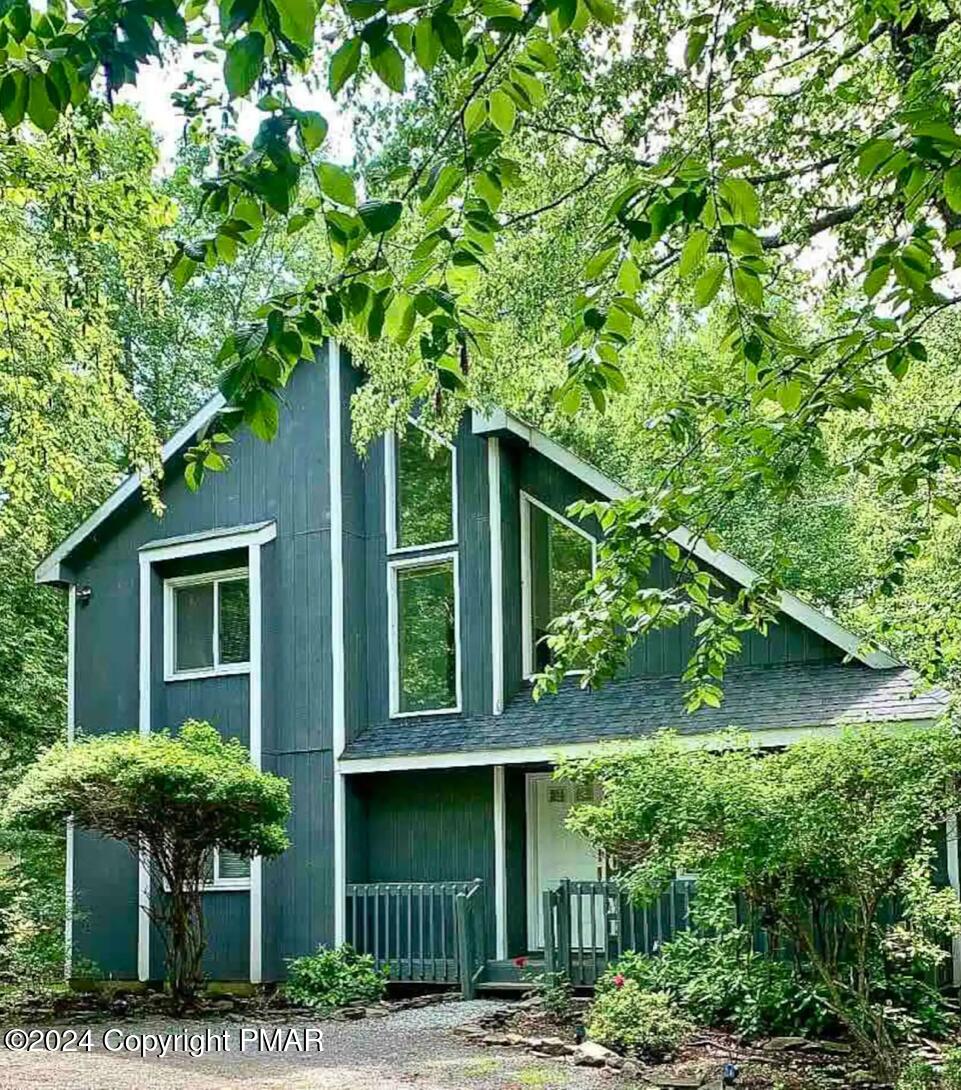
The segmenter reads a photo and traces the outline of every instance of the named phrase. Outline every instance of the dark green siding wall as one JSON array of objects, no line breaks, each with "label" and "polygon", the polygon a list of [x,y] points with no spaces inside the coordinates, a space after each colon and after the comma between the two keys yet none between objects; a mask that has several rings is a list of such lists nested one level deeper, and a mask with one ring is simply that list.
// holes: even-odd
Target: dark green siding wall
[{"label": "dark green siding wall", "polygon": [[486,884],[490,943],[493,950],[493,771],[489,768],[390,773],[350,777],[347,782],[353,798],[349,811],[352,817],[348,838],[349,882],[433,881],[465,881],[480,877]]},{"label": "dark green siding wall", "polygon": [[[149,541],[210,529],[276,519],[278,539],[263,548],[264,627],[263,753],[265,766],[290,777],[293,786],[292,851],[264,869],[264,976],[270,978],[285,956],[301,953],[333,937],[331,822],[332,818],[329,497],[326,361],[318,365],[299,368],[287,389],[279,436],[268,445],[243,432],[237,437],[229,473],[210,475],[198,493],[188,492],[176,461],[168,465],[163,494],[167,512],[159,521],[136,499],[100,528],[73,564],[78,583],[92,587],[92,598],[77,610],[76,717],[78,729],[89,732],[138,729],[139,547]],[[136,976],[137,864],[124,846],[103,844],[78,833],[75,860],[77,903],[75,958],[93,960],[107,976],[127,978]],[[247,678],[238,677],[165,684],[162,679],[161,577],[154,576],[152,722],[155,729],[191,716],[211,719],[224,732],[247,740]],[[248,976],[249,896],[244,892],[207,894],[211,949],[207,969],[214,976],[233,979]],[[216,566],[231,566],[232,556],[222,556]],[[161,955],[153,942],[153,959]]]}]

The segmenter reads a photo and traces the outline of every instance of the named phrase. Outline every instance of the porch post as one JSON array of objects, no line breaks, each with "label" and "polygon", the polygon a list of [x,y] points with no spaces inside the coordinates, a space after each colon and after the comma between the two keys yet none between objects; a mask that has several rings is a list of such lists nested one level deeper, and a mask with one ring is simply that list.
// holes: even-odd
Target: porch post
[{"label": "porch post", "polygon": [[507,960],[507,889],[506,866],[506,821],[505,770],[503,765],[495,765],[493,769],[493,816],[494,838],[494,893],[496,949],[496,957],[500,960]]}]

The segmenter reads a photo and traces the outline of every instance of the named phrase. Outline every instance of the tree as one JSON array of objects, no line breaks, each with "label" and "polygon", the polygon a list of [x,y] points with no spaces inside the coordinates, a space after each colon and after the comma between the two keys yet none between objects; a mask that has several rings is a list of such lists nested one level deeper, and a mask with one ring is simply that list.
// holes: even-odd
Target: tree
[{"label": "tree", "polygon": [[238,739],[225,740],[207,723],[187,720],[176,735],[164,730],[146,736],[130,733],[81,737],[72,747],[57,743],[39,758],[8,797],[3,817],[15,828],[56,831],[71,817],[77,826],[125,843],[135,855],[145,850],[149,861],[152,884],[150,914],[164,937],[168,978],[173,998],[179,1007],[191,1002],[202,979],[201,964],[205,943],[202,890],[205,868],[216,848],[247,856],[275,857],[289,846],[284,826],[290,812],[289,787],[284,779],[255,769]]},{"label": "tree", "polygon": [[[944,821],[957,811],[961,776],[961,737],[950,724],[923,730],[850,729],[837,737],[809,741],[763,755],[743,737],[729,734],[716,748],[688,748],[672,735],[663,735],[628,752],[566,763],[557,774],[582,782],[599,781],[601,801],[575,807],[568,824],[610,854],[627,886],[642,900],[660,894],[679,869],[698,873],[697,901],[700,918],[717,924],[730,917],[734,896],[742,895],[775,942],[786,940],[810,969],[832,1012],[886,1072],[892,1066],[897,1015],[879,1000],[897,978],[930,970],[946,957],[943,941],[961,934],[961,909],[953,890],[935,888],[935,840]],[[899,921],[884,925],[882,912],[897,898],[901,909]]]}]

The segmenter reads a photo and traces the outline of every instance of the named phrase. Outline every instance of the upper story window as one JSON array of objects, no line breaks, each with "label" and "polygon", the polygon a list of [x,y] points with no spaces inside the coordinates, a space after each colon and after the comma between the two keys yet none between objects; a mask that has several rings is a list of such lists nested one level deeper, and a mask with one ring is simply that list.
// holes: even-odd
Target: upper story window
[{"label": "upper story window", "polygon": [[428,547],[452,545],[456,540],[457,505],[456,500],[456,453],[450,444],[438,437],[430,435],[412,424],[402,438],[392,433],[388,438],[387,478],[388,500],[388,551],[411,551]]},{"label": "upper story window", "polygon": [[389,562],[389,596],[391,715],[398,716],[459,711],[460,703],[458,614],[458,575],[456,554],[446,553],[423,558]]},{"label": "upper story window", "polygon": [[545,668],[551,662],[551,653],[545,639],[552,621],[571,611],[576,596],[594,573],[596,543],[592,536],[572,522],[528,495],[522,494],[521,509],[524,677],[529,677]]},{"label": "upper story window", "polygon": [[165,580],[165,675],[168,680],[249,671],[250,646],[249,583],[247,569],[235,569],[228,571],[173,578]]}]

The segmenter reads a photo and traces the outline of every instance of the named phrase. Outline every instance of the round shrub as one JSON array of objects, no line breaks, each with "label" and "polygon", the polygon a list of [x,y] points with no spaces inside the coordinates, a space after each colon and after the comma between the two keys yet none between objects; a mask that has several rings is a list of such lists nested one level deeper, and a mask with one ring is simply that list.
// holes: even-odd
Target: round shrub
[{"label": "round shrub", "polygon": [[389,970],[377,968],[371,955],[359,953],[346,944],[336,948],[319,947],[315,953],[287,960],[288,978],[284,991],[287,997],[295,1003],[319,1010],[332,1010],[360,1002],[374,1002],[384,995]]},{"label": "round shrub", "polygon": [[600,991],[591,1013],[588,1034],[592,1040],[618,1051],[635,1053],[649,1059],[659,1059],[674,1051],[692,1028],[667,994],[643,990],[636,981],[614,974],[608,986]]}]

